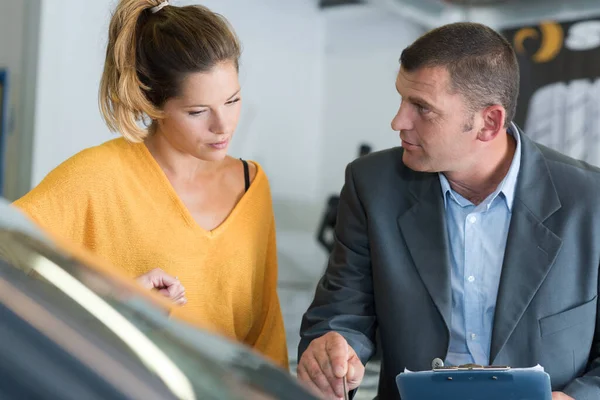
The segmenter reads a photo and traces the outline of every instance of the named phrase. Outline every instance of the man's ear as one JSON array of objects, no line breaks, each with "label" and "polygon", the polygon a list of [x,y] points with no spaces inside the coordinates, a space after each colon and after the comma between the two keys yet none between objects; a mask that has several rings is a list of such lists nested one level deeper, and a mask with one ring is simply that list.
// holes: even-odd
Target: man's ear
[{"label": "man's ear", "polygon": [[485,108],[482,113],[483,126],[478,133],[478,139],[485,142],[493,140],[498,134],[504,130],[504,124],[505,120],[506,112],[503,106],[499,105],[493,105]]}]

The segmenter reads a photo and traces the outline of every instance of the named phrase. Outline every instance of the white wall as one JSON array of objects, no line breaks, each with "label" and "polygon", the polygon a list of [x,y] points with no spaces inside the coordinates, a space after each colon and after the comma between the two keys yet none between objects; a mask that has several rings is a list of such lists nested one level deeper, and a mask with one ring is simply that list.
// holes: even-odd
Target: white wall
[{"label": "white wall", "polygon": [[101,119],[98,107],[97,94],[103,63],[111,1],[101,1],[62,0],[59,8],[54,1],[42,1],[36,99],[36,108],[32,168],[32,185],[36,185],[48,172],[60,163],[80,150],[100,143],[112,137]]},{"label": "white wall", "polygon": [[397,134],[392,131],[390,124],[400,104],[400,99],[394,85],[399,66],[399,58],[402,50],[424,32],[424,28],[400,17],[370,6],[356,6],[333,10],[326,12],[326,46],[324,90],[323,151],[325,158],[323,162],[325,173],[321,182],[321,191],[325,193],[338,193],[343,184],[345,166],[357,156],[358,147],[361,142],[369,143],[375,151],[400,145]]}]

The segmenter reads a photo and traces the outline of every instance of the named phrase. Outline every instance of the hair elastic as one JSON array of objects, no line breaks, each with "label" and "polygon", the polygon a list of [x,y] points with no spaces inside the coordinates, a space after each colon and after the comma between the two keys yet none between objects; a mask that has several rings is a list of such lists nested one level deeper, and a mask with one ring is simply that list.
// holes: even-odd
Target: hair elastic
[{"label": "hair elastic", "polygon": [[158,12],[165,7],[169,5],[169,1],[167,0],[165,1],[164,1],[158,5],[150,9],[152,13],[156,13]]}]

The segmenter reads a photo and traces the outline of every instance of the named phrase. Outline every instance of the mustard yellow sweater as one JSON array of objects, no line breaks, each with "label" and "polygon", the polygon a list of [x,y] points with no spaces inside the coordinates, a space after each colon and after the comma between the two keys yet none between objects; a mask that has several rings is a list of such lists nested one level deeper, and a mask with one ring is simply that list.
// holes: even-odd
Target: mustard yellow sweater
[{"label": "mustard yellow sweater", "polygon": [[175,309],[174,316],[242,342],[254,348],[287,369],[287,349],[283,321],[276,289],[277,271],[275,228],[269,184],[266,176],[258,164],[256,176],[249,189],[222,225],[211,231],[204,230],[194,220],[175,192],[165,175],[144,144],[132,144],[122,139],[116,139],[77,154],[52,171],[35,189],[14,203],[50,233],[84,246],[135,278],[157,267],[179,278],[186,290],[187,305]]}]

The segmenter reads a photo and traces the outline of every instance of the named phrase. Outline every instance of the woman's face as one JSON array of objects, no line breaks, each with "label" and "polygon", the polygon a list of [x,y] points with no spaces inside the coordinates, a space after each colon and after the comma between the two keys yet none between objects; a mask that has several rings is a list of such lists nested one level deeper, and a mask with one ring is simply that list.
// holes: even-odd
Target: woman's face
[{"label": "woman's face", "polygon": [[165,137],[172,146],[182,152],[206,161],[218,161],[224,159],[231,140],[238,123],[241,109],[241,94],[237,68],[233,62],[225,62],[217,65],[207,72],[189,74],[183,81],[181,85],[180,96],[167,100],[164,105],[163,110],[165,118],[158,121],[158,132]]}]

